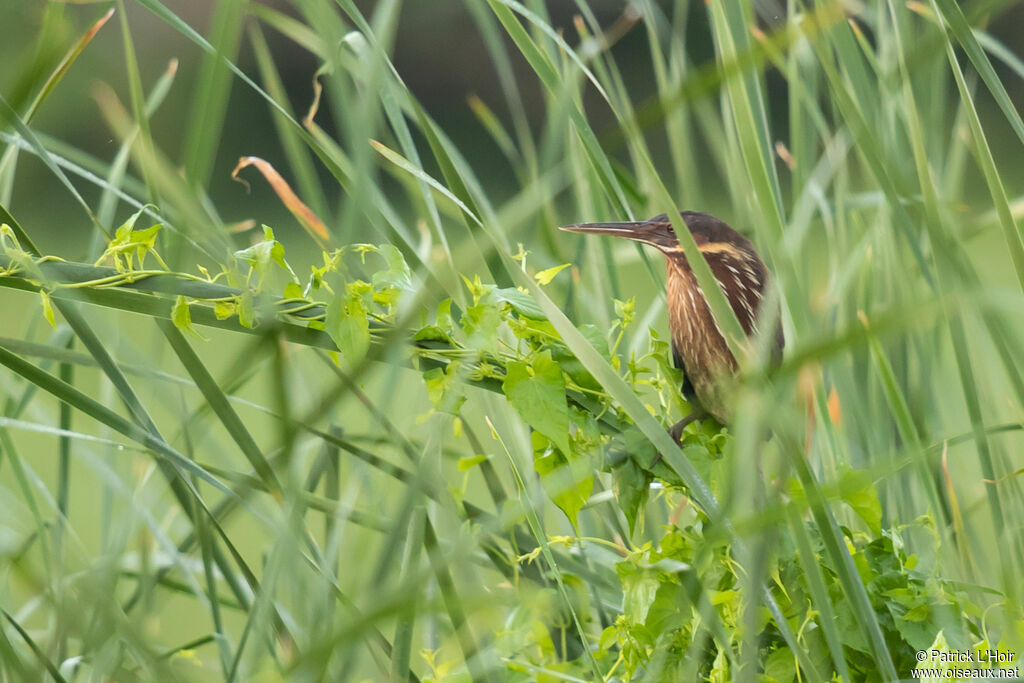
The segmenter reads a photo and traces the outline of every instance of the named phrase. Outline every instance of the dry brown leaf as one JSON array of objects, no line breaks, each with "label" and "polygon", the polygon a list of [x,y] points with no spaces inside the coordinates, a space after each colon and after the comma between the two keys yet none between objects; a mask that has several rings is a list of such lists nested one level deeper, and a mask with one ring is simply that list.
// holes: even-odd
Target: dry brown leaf
[{"label": "dry brown leaf", "polygon": [[305,128],[311,129],[314,124],[314,120],[319,108],[323,90],[323,87],[319,80],[321,75],[327,72],[327,66],[323,65],[315,73],[312,81],[314,92],[313,100],[302,123]]},{"label": "dry brown leaf", "polygon": [[229,224],[225,226],[229,233],[236,234],[247,232],[257,227],[256,221],[252,219],[247,219],[245,220]]},{"label": "dry brown leaf", "polygon": [[827,404],[829,415],[832,422],[836,427],[841,427],[842,423],[842,412],[841,403],[835,387],[832,387],[829,393]]},{"label": "dry brown leaf", "polygon": [[325,225],[315,213],[297,196],[289,185],[270,163],[261,158],[253,156],[241,157],[232,174],[232,178],[244,184],[248,187],[248,183],[243,179],[238,177],[238,173],[243,169],[249,166],[254,166],[260,171],[284,205],[296,218],[307,232],[323,247],[330,239],[330,235]]},{"label": "dry brown leaf", "polygon": [[794,170],[796,167],[796,163],[794,159],[785,144],[781,141],[776,141],[775,148],[777,154],[790,170]]}]

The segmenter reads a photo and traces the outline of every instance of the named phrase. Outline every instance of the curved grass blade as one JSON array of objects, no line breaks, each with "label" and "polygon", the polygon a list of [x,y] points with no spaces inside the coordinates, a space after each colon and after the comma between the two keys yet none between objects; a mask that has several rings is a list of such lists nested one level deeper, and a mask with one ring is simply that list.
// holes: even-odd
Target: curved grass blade
[{"label": "curved grass blade", "polygon": [[[114,13],[115,9],[111,8],[86,31],[64,56],[55,69],[50,75],[26,111],[24,117],[26,124],[30,123],[36,113],[46,99],[68,72],[73,64],[98,32]],[[0,176],[4,175],[15,161],[16,149],[8,148],[0,159]]]},{"label": "curved grass blade", "polygon": [[269,492],[275,495],[281,493],[281,485],[258,445],[230,403],[228,399],[179,329],[170,321],[163,319],[156,319],[156,323],[183,366],[192,378],[225,429],[238,446],[261,480],[268,488]]},{"label": "curved grass blade", "polygon": [[[415,626],[415,619],[402,619],[397,622],[392,642],[391,659],[391,675],[393,680],[400,680],[404,675],[415,679],[410,666],[410,659],[413,633]],[[419,573],[419,554],[424,541],[425,511],[423,507],[418,507],[414,510],[409,523],[410,530],[402,559],[401,568],[401,576],[406,577]],[[415,602],[411,611],[415,612]]]},{"label": "curved grass blade", "polygon": [[[46,576],[47,585],[56,586],[57,573],[54,555],[51,545],[50,524],[44,520],[35,492],[36,488],[31,481],[25,465],[9,434],[6,429],[0,429],[0,454],[6,454],[16,481],[33,520],[42,562]],[[44,496],[49,497],[49,492],[44,490]],[[34,478],[38,484],[38,478],[32,473]]]},{"label": "curved grass blade", "polygon": [[230,489],[210,474],[185,457],[162,440],[154,437],[140,427],[126,420],[68,384],[28,363],[6,349],[0,346],[0,364],[56,397],[164,458],[176,467],[193,474],[205,482],[225,493],[230,493]]},{"label": "curved grass blade", "polygon": [[[1024,289],[1024,239],[1012,215],[1004,184],[997,168],[976,108],[951,42],[947,37],[945,44],[947,54],[976,147],[976,154],[1003,230],[1004,239],[1015,269],[1019,285]],[[1007,94],[974,36],[966,25],[966,19],[956,4],[945,0],[941,0],[943,15],[984,80],[1020,139],[1024,144],[1024,123],[1010,102]],[[936,12],[940,12],[938,0],[931,0]]]},{"label": "curved grass blade", "polygon": [[[930,0],[936,16],[941,16],[990,91],[997,104],[1020,141],[1024,144],[1024,121],[1011,100],[1004,86],[984,51],[960,5],[953,0]],[[947,51],[951,50],[947,36],[944,41],[947,45]],[[954,73],[960,68],[955,64]]]},{"label": "curved grass blade", "polygon": [[[128,21],[128,17],[125,7],[124,0],[117,0],[120,16],[123,50],[134,120],[139,132],[139,143],[144,150],[143,158],[152,158],[155,154],[155,149],[145,105],[145,98],[134,43]],[[161,201],[153,179],[151,167],[146,164],[141,164],[141,169],[147,189],[147,198],[149,203],[160,205]]]},{"label": "curved grass blade", "polygon": [[[515,7],[525,17],[536,25],[537,17],[517,3],[504,0],[487,0],[495,14],[549,92],[556,98],[563,88],[562,77],[513,14],[510,8]],[[608,195],[615,198],[618,212],[632,221],[633,214],[621,184],[584,115],[574,102],[567,106],[569,116],[595,170]],[[559,38],[561,47],[577,62],[578,56]],[[589,70],[580,64],[585,73],[590,74]],[[603,89],[598,90],[604,95]]]},{"label": "curved grass blade", "polygon": [[0,123],[7,125],[13,125],[18,134],[29,143],[39,158],[64,186],[83,209],[96,228],[102,232],[106,233],[105,229],[99,222],[89,205],[63,172],[32,130],[25,123],[4,97],[0,94]]},{"label": "curved grass blade", "polygon": [[796,511],[791,509],[788,521],[791,533],[797,542],[798,558],[804,570],[807,583],[814,601],[814,608],[820,612],[819,624],[823,630],[832,660],[842,681],[852,681],[847,665],[842,638],[838,631],[837,622],[819,562],[813,551],[805,524]]},{"label": "curved grass blade", "polygon": [[0,612],[17,632],[28,646],[41,664],[47,671],[53,679],[59,683],[67,683],[66,679],[62,676],[55,664],[51,661],[31,637],[29,633],[5,610],[0,607]]},{"label": "curved grass blade", "polygon": [[120,450],[134,450],[147,453],[150,449],[140,446],[130,446],[114,440],[76,431],[63,427],[53,427],[43,424],[7,417],[0,417],[0,428],[18,430],[44,434],[62,439],[77,440],[89,443],[108,446]]},{"label": "curved grass blade", "polygon": [[[102,225],[113,224],[117,198],[127,199],[127,195],[118,192],[125,180],[127,166],[130,158],[131,149],[140,129],[137,128],[125,138],[109,167],[98,206],[97,215]],[[169,62],[167,69],[155,83],[149,96],[146,101],[145,112],[148,118],[157,111],[169,92],[177,73],[178,62],[175,58]],[[101,250],[100,236],[96,233],[89,258],[98,257]],[[57,156],[57,163],[63,165],[64,160]],[[176,228],[171,228],[180,235]],[[42,142],[47,142],[45,137]],[[73,167],[72,172],[76,172]]]},{"label": "curved grass blade", "polygon": [[211,44],[215,51],[204,56],[191,102],[192,106],[183,141],[183,163],[186,177],[198,187],[206,187],[209,182],[227,112],[227,106],[230,94],[230,73],[224,62],[236,58],[241,40],[242,26],[247,0],[222,0],[214,4],[213,15],[210,22]]},{"label": "curved grass blade", "polygon": [[[316,215],[328,217],[327,201],[317,175],[312,156],[301,137],[275,109],[271,108],[275,127],[300,191],[301,196],[305,197]],[[252,47],[264,86],[269,95],[293,116],[293,112],[289,106],[284,85],[259,25],[254,22],[249,28],[249,43]],[[252,10],[263,6],[253,5]]]}]

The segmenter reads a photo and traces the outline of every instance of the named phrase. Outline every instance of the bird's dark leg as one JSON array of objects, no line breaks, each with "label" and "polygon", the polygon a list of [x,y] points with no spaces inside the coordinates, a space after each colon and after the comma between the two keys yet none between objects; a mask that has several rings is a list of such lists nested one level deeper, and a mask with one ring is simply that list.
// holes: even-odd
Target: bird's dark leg
[{"label": "bird's dark leg", "polygon": [[[681,444],[683,430],[694,421],[701,420],[710,414],[703,408],[698,406],[694,406],[689,414],[675,424],[668,430],[670,435],[677,444]],[[648,469],[652,468],[660,462],[663,455],[659,452],[651,463]]]},{"label": "bird's dark leg", "polygon": [[701,407],[694,407],[688,415],[676,423],[670,428],[669,433],[678,445],[681,442],[683,430],[690,424],[695,421],[700,420],[708,416],[708,412]]}]

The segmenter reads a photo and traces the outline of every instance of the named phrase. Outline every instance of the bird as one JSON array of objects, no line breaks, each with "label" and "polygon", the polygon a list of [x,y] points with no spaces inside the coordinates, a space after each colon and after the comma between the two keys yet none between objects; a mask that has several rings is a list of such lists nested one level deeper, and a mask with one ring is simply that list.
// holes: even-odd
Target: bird
[{"label": "bird", "polygon": [[[666,288],[670,334],[674,365],[684,372],[682,394],[693,408],[689,414],[670,428],[670,434],[678,444],[687,425],[710,415],[724,425],[730,423],[731,411],[722,389],[726,380],[737,372],[738,364],[713,316],[667,214],[661,214],[645,221],[584,223],[558,226],[563,231],[625,238],[651,246],[662,252],[666,259]],[[770,273],[750,240],[721,220],[707,213],[682,210],[681,216],[725,295],[745,334],[749,337],[756,335],[759,318]],[[773,332],[770,363],[776,366],[781,360],[785,342],[780,321]]]}]

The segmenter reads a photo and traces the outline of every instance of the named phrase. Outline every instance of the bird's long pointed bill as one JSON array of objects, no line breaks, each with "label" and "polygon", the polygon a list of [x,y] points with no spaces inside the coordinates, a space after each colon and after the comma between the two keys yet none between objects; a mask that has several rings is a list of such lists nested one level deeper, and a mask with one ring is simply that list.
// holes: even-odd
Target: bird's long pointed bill
[{"label": "bird's long pointed bill", "polygon": [[650,221],[638,221],[636,222],[606,222],[573,224],[558,227],[560,230],[577,233],[606,235],[646,241],[643,236],[656,224]]}]

